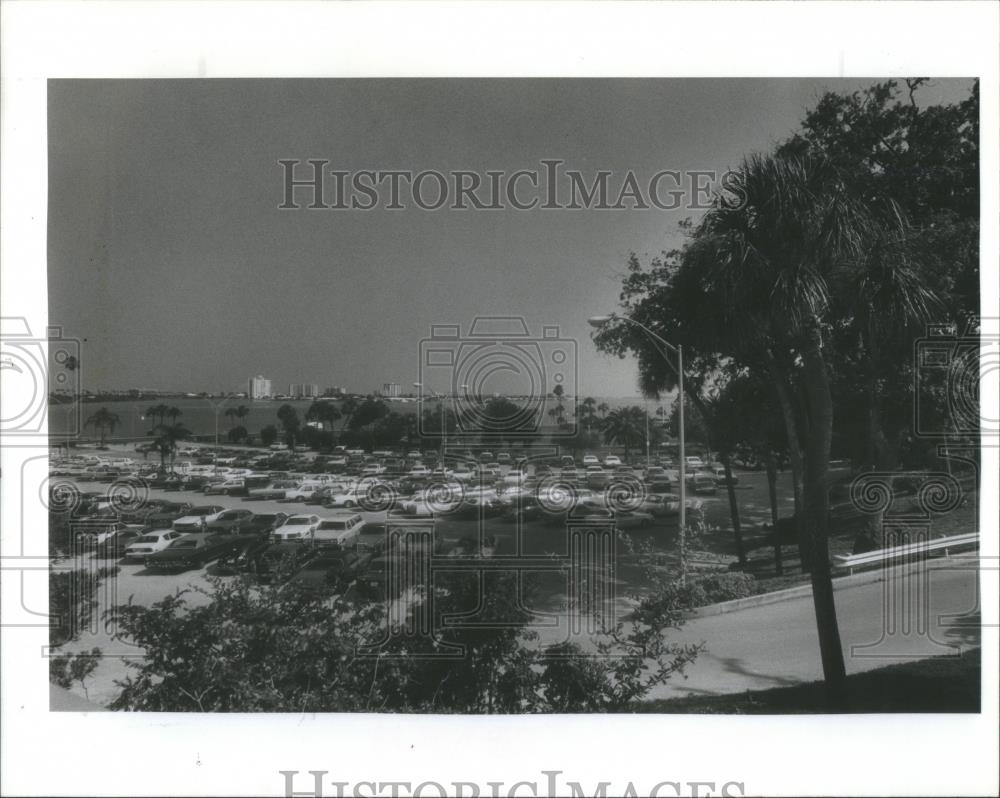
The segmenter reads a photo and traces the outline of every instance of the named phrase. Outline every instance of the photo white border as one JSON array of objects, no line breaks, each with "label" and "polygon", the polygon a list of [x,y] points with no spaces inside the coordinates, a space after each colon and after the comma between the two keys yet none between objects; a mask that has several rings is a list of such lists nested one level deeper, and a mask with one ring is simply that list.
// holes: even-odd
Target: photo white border
[{"label": "photo white border", "polygon": [[[2,8],[2,293],[2,315],[26,316],[35,331],[46,327],[46,78],[468,76],[830,77],[980,76],[982,104],[982,293],[985,317],[997,317],[998,204],[998,7],[991,3],[534,3],[4,2]],[[747,795],[975,795],[997,793],[998,701],[997,572],[983,574],[983,654],[983,714],[976,716],[842,716],[838,717],[638,716],[511,717],[166,715],[48,713],[49,684],[38,654],[48,638],[45,629],[4,629],[2,653],[2,794],[97,795],[282,795],[281,770],[330,770],[329,781],[540,781],[542,770],[558,770],[587,786],[604,781],[646,789],[660,781],[742,781]],[[3,554],[8,556],[21,516],[6,490],[2,510]],[[31,450],[6,445],[0,455],[7,485]],[[997,529],[997,495],[983,490],[982,529]],[[998,485],[997,448],[985,450],[983,485]],[[995,372],[983,386],[983,405],[997,407]],[[998,556],[996,536],[985,536],[982,555]],[[29,522],[47,524],[39,506]]]}]

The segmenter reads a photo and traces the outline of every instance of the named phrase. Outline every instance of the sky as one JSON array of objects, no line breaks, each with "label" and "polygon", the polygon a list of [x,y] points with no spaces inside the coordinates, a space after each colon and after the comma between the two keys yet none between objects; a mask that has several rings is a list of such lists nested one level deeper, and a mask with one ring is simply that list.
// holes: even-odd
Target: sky
[{"label": "sky", "polygon": [[[531,170],[544,178],[543,159],[559,159],[590,182],[599,170],[609,170],[612,203],[630,169],[645,192],[653,175],[664,170],[725,172],[751,152],[766,151],[792,134],[825,90],[852,91],[875,80],[753,79],[267,80],[58,80],[49,82],[49,322],[82,341],[83,387],[223,392],[245,390],[248,377],[263,373],[281,390],[298,381],[368,393],[389,382],[446,390],[449,366],[427,367],[433,325],[459,325],[460,332],[442,346],[462,349],[455,363],[475,363],[476,346],[486,346],[478,368],[469,366],[483,391],[523,393],[525,375],[488,367],[496,336],[463,344],[476,317],[523,318],[529,355],[545,362],[535,372],[550,390],[557,373],[570,395],[636,396],[636,364],[596,352],[586,318],[614,310],[627,257],[634,250],[642,260],[679,244],[678,221],[701,215],[699,208],[596,209],[421,210],[403,187],[404,210],[388,210],[388,183],[381,184],[376,209],[280,209],[285,193],[283,158],[302,161],[297,177],[309,176],[308,158],[330,161],[326,169],[474,172]],[[921,103],[958,101],[967,95],[971,80],[936,80],[920,92]],[[522,180],[517,196],[546,198]],[[427,180],[424,201],[434,203],[438,183]],[[569,182],[561,178],[564,205]],[[675,187],[667,177],[662,194]]]}]

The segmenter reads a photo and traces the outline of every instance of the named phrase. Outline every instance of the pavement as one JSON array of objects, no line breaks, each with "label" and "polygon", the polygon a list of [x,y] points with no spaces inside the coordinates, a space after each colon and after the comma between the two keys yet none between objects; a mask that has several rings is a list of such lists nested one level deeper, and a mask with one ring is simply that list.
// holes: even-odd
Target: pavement
[{"label": "pavement", "polygon": [[[846,586],[834,593],[847,673],[851,674],[921,658],[959,653],[964,649],[980,645],[977,558],[970,557],[936,560],[922,570],[917,566],[900,566],[886,571],[884,580]],[[714,695],[789,686],[823,679],[812,597],[811,593],[784,601],[688,621],[676,635],[677,643],[705,643],[706,649],[688,670],[687,678],[675,677],[654,692],[649,698],[673,698],[696,695]]]}]

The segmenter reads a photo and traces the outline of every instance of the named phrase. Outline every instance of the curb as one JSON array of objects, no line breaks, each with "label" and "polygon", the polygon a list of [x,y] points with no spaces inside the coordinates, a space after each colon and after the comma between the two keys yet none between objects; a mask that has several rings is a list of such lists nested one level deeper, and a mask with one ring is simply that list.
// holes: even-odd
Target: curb
[{"label": "curb", "polygon": [[[813,590],[811,584],[807,583],[802,585],[778,591],[760,594],[696,608],[681,613],[681,617],[687,620],[720,615],[760,606],[783,602],[811,595]],[[884,581],[887,569],[878,568],[874,570],[833,578],[833,591],[855,586]],[[934,568],[936,564],[978,557],[978,553],[970,556],[959,555],[937,558],[932,562],[927,567]],[[911,565],[904,564],[893,566],[892,570],[911,567]]]}]

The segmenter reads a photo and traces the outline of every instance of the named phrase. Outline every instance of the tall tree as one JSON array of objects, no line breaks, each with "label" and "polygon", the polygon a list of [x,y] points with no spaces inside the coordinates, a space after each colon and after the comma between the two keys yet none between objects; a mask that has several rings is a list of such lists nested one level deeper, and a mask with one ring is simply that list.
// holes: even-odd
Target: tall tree
[{"label": "tall tree", "polygon": [[284,404],[277,410],[277,416],[284,432],[286,444],[290,450],[294,448],[301,424],[297,411],[292,405]]},{"label": "tall tree", "polygon": [[161,470],[166,470],[168,457],[172,470],[179,442],[190,437],[192,433],[180,423],[159,425],[153,430],[154,440],[152,444],[153,449],[157,451],[160,456],[161,464]]},{"label": "tall tree", "polygon": [[626,459],[630,457],[631,449],[644,439],[645,431],[645,418],[643,408],[636,406],[631,406],[611,411],[602,422],[602,431],[606,443],[623,445]]},{"label": "tall tree", "polygon": [[[738,171],[739,204],[724,200],[698,223],[682,252],[670,254],[647,272],[633,258],[622,296],[626,311],[667,339],[684,345],[699,385],[729,362],[767,374],[779,400],[791,456],[800,548],[810,571],[824,672],[832,703],[841,707],[846,700],[846,676],[834,604],[829,560],[827,476],[833,426],[831,329],[856,312],[858,277],[870,271],[873,251],[887,238],[901,243],[878,254],[898,276],[891,284],[911,318],[926,317],[932,297],[912,276],[917,272],[905,243],[906,231],[897,208],[869,205],[853,194],[830,163],[789,157],[750,156]],[[606,333],[598,341],[615,350],[637,350],[648,386],[671,388],[676,378],[661,365],[649,343],[619,330]]]},{"label": "tall tree", "polygon": [[100,438],[100,444],[103,448],[108,432],[113,433],[114,429],[120,424],[120,417],[103,406],[85,421],[85,426],[92,426],[98,431]]}]

